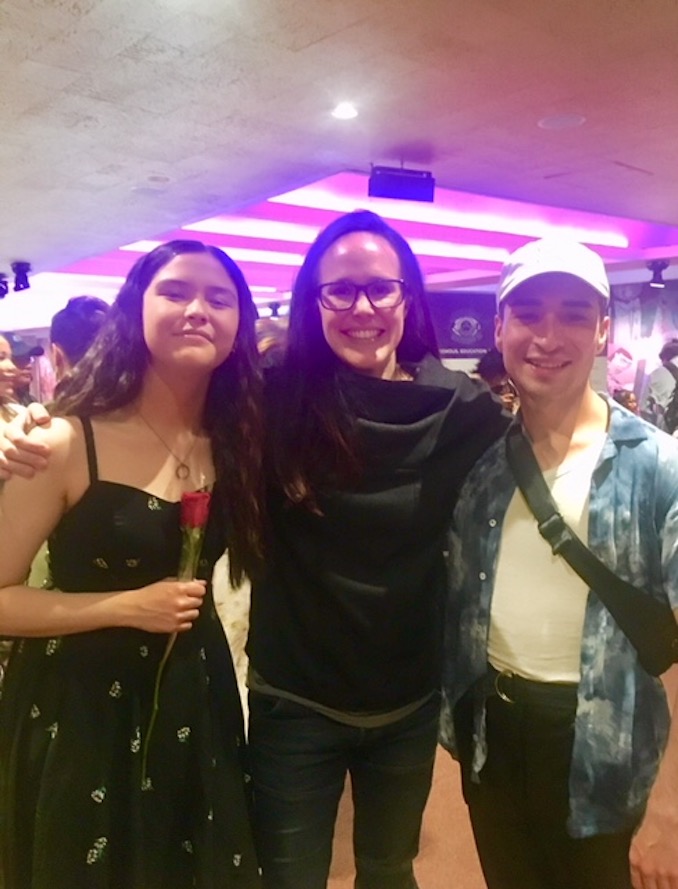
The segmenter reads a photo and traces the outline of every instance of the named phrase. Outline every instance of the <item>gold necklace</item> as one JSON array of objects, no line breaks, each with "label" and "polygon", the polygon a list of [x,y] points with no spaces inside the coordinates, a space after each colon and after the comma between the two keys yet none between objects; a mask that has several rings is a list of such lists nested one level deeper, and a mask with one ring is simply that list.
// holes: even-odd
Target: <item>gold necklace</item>
[{"label": "gold necklace", "polygon": [[190,475],[190,469],[187,461],[189,460],[197,441],[197,435],[194,439],[188,451],[183,459],[181,458],[173,451],[162,437],[139,410],[138,415],[146,426],[156,437],[165,448],[170,455],[174,458],[177,463],[175,470],[175,476],[181,480],[186,480]]}]

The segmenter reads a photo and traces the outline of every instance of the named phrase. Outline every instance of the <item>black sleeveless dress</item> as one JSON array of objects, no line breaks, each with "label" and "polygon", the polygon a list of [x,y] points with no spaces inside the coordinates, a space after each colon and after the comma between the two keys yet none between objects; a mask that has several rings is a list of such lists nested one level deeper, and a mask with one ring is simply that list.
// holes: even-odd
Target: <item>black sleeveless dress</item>
[{"label": "black sleeveless dress", "polygon": [[[209,590],[193,629],[179,635],[163,674],[158,714],[148,751],[146,779],[142,781],[142,750],[150,718],[155,677],[168,637],[132,629],[114,628],[59,637],[16,640],[10,660],[0,702],[0,886],[4,889],[219,889],[260,886],[250,825],[249,778],[244,760],[245,748],[240,702],[228,645]],[[125,485],[98,480],[91,424],[84,420],[91,483],[80,501],[62,518],[49,543],[53,585],[62,591],[109,591],[137,588],[177,573],[180,549],[179,506]],[[223,551],[224,532],[210,519],[198,575],[210,579],[214,563]]]}]

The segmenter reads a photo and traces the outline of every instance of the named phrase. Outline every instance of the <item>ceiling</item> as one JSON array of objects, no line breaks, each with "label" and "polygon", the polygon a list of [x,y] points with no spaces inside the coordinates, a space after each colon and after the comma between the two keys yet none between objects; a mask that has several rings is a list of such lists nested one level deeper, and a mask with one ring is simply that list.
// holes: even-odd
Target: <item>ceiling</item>
[{"label": "ceiling", "polygon": [[[441,217],[435,224],[399,217],[392,201],[379,202],[408,238],[506,250],[535,234],[514,228],[516,220],[564,223],[549,210],[504,203],[506,199],[597,214],[587,222],[626,237],[628,246],[599,248],[611,266],[643,268],[648,258],[678,258],[678,2],[661,0],[418,0],[143,0],[0,0],[0,179],[4,209],[0,222],[0,271],[18,259],[31,261],[34,272],[89,276],[71,281],[76,293],[112,286],[107,277],[124,275],[137,254],[117,248],[142,240],[162,240],[188,224],[215,217],[230,220],[246,211],[250,217],[316,229],[336,212],[265,200],[330,177],[324,188],[355,206],[366,206],[365,177],[372,163],[431,170],[437,179],[436,209],[479,211],[473,194],[503,199],[484,212],[504,219],[504,235]],[[31,290],[0,301],[0,327],[42,327],[40,315],[52,311],[48,292],[63,306],[62,279],[35,274]],[[491,280],[500,260],[472,254],[427,256],[418,250],[434,287]],[[309,233],[279,230],[275,238],[240,233],[215,235],[213,229],[189,234],[239,250],[268,249],[300,256]],[[251,283],[285,290],[296,266],[288,264],[277,277],[271,263],[241,263]],[[329,114],[339,100],[353,100],[360,111],[356,120],[338,121]],[[432,205],[410,204],[410,215],[427,211]],[[581,126],[565,127],[576,115],[586,118]]]}]

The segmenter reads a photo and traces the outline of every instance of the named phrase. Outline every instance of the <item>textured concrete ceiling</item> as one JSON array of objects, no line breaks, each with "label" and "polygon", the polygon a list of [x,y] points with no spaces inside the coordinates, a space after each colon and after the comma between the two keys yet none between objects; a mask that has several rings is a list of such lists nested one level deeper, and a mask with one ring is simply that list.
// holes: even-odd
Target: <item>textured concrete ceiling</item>
[{"label": "textured concrete ceiling", "polygon": [[[678,225],[678,3],[674,0],[328,0],[0,0],[0,187],[4,205],[0,221],[0,270],[17,258],[30,260],[37,271],[54,269],[214,214],[231,212],[340,170],[368,171],[371,162],[431,168],[439,186]],[[341,99],[355,100],[361,115],[354,121],[336,121],[328,112]],[[583,127],[545,130],[538,120],[575,114],[586,117]]]}]

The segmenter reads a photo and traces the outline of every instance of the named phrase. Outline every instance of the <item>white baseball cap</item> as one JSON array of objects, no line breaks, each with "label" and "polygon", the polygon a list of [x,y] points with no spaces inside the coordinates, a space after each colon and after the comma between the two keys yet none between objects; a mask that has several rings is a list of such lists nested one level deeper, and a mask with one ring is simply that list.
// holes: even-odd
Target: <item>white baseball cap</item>
[{"label": "white baseball cap", "polygon": [[610,286],[602,258],[592,250],[578,242],[557,238],[546,238],[527,243],[514,251],[505,262],[501,271],[497,294],[497,302],[500,303],[520,285],[531,279],[544,274],[558,273],[573,276],[588,285],[598,294],[606,300],[610,299]]}]

